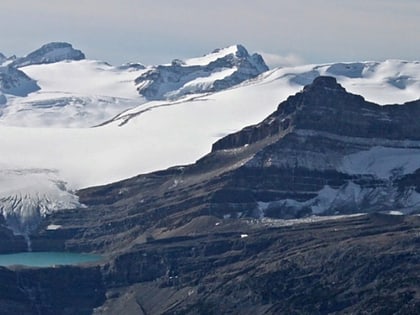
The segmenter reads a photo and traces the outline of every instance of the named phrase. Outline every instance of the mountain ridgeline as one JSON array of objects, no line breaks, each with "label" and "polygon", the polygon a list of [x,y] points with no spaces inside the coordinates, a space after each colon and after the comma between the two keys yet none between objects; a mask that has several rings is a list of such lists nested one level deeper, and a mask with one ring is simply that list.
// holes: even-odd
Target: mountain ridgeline
[{"label": "mountain ridgeline", "polygon": [[318,77],[301,92],[279,105],[278,110],[261,123],[221,139],[213,145],[213,152],[232,152],[265,143],[264,148],[259,150],[232,175],[231,196],[243,194],[258,204],[261,214],[281,218],[291,218],[314,214],[348,213],[395,210],[405,213],[419,212],[420,198],[420,186],[418,182],[420,171],[420,162],[417,157],[420,153],[420,125],[417,119],[420,114],[420,101],[411,102],[400,106],[380,106],[366,101],[360,96],[348,93],[331,77]]}]

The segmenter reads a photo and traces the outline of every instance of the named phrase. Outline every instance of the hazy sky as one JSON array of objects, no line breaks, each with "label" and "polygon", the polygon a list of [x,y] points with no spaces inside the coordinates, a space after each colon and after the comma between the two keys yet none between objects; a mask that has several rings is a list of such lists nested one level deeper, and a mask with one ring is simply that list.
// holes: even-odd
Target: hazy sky
[{"label": "hazy sky", "polygon": [[420,60],[420,0],[260,0],[194,0],[1,0],[0,7],[0,51],[7,55],[24,55],[44,44],[53,41],[66,41],[84,52],[88,58],[104,60],[114,64],[137,61],[147,64],[168,62],[175,58],[184,58],[202,55],[216,48],[241,43],[251,52],[264,52],[267,60],[271,64],[294,63],[316,63],[340,61],[399,59]]}]

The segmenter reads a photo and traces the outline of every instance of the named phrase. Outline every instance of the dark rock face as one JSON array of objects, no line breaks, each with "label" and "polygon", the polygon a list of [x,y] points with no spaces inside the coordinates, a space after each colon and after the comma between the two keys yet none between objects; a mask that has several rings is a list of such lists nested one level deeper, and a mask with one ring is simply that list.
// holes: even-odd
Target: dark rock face
[{"label": "dark rock face", "polygon": [[27,96],[29,93],[34,92],[40,89],[36,82],[32,79],[28,77],[25,73],[9,65],[9,66],[0,67],[0,92],[17,96]]},{"label": "dark rock face", "polygon": [[44,45],[40,48],[32,52],[24,57],[18,58],[10,65],[17,68],[36,64],[45,64],[68,60],[80,60],[85,59],[85,55],[79,50],[74,49],[71,44],[63,42],[53,42]]},{"label": "dark rock face", "polygon": [[6,253],[23,252],[27,250],[27,245],[26,241],[23,236],[18,236],[13,234],[13,233],[10,229],[5,226],[7,226],[5,221],[1,215],[0,217],[0,253]]},{"label": "dark rock face", "polygon": [[415,178],[419,168],[420,144],[419,140],[420,124],[416,121],[420,114],[420,100],[399,106],[380,106],[365,101],[362,97],[348,93],[331,77],[319,77],[301,92],[279,105],[278,110],[260,124],[246,128],[239,132],[225,137],[213,145],[213,152],[242,150],[258,143],[269,142],[232,175],[231,196],[235,195],[233,191],[245,192],[249,199],[266,203],[264,207],[265,215],[284,218],[312,214],[323,214],[373,211],[384,210],[400,210],[407,213],[420,211],[420,199],[417,193],[417,184],[412,181],[407,182],[408,178]]},{"label": "dark rock face", "polygon": [[14,268],[12,270],[0,267],[1,288],[0,293],[0,303],[1,307],[0,314],[41,314],[45,315],[72,314],[91,314],[93,308],[102,304],[105,300],[105,288],[103,287],[101,274],[99,267],[91,268],[65,267],[47,268],[40,269]]},{"label": "dark rock face", "polygon": [[[204,65],[186,65],[180,60],[174,60],[171,65],[160,65],[150,70],[143,74],[135,80],[139,93],[148,99],[153,100],[157,100],[178,98],[189,94],[211,92],[219,91],[236,85],[244,81],[255,77],[268,70],[261,56],[257,54],[249,55],[246,49],[240,45],[236,45],[236,53],[231,53],[220,57]],[[191,83],[198,79],[207,78],[226,69],[232,69],[231,73],[221,78],[206,82]],[[219,53],[218,49],[212,53]]]}]

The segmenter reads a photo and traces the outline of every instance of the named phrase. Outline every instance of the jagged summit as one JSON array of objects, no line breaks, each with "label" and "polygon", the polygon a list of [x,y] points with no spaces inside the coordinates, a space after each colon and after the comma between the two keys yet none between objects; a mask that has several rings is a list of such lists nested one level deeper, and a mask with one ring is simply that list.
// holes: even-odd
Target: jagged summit
[{"label": "jagged summit", "polygon": [[42,46],[42,47],[30,53],[26,57],[17,58],[13,63],[12,61],[11,66],[16,67],[22,67],[35,64],[46,64],[53,63],[66,60],[80,60],[85,59],[85,55],[79,50],[74,49],[72,45],[68,43],[64,42],[52,42]]},{"label": "jagged summit", "polygon": [[176,59],[169,65],[161,65],[154,67],[140,76],[135,81],[140,94],[151,100],[176,99],[186,95],[219,91],[236,85],[244,81],[255,77],[269,69],[260,55],[256,54],[250,55],[244,47],[240,45],[234,45],[226,48],[213,50],[215,51],[202,57],[183,60]]},{"label": "jagged summit", "polygon": [[189,66],[198,65],[207,65],[220,59],[224,59],[229,58],[234,62],[235,60],[238,61],[242,59],[247,59],[253,62],[255,67],[259,69],[262,72],[269,70],[260,54],[255,53],[252,55],[250,55],[246,48],[242,44],[237,44],[222,48],[218,48],[212,51],[212,52],[201,57],[195,58],[187,59],[181,62],[181,65]]}]

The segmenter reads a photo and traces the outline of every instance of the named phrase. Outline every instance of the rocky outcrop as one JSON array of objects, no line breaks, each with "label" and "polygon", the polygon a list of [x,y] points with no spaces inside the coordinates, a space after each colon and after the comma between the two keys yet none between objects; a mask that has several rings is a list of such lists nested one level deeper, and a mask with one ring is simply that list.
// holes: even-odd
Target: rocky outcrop
[{"label": "rocky outcrop", "polygon": [[74,49],[71,44],[63,42],[53,42],[44,45],[40,48],[32,52],[26,56],[18,58],[9,65],[17,68],[26,66],[30,65],[55,63],[56,62],[68,60],[80,60],[85,59],[85,55],[79,50]]},{"label": "rocky outcrop", "polygon": [[240,45],[236,45],[228,48],[216,50],[212,53],[202,58],[198,61],[191,60],[185,62],[181,60],[175,60],[169,65],[159,65],[142,74],[142,75],[135,80],[138,92],[150,100],[175,99],[190,94],[213,92],[223,90],[255,77],[268,69],[261,56],[257,54],[249,55],[246,49]]},{"label": "rocky outcrop", "polygon": [[[17,96],[26,96],[30,93],[34,92],[40,89],[40,88],[34,80],[30,78],[23,72],[9,65],[0,67],[0,92]],[[7,102],[4,100],[0,100],[0,104],[4,104]],[[5,98],[5,96],[1,95],[2,96]]]}]

